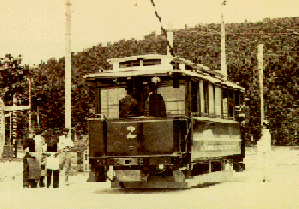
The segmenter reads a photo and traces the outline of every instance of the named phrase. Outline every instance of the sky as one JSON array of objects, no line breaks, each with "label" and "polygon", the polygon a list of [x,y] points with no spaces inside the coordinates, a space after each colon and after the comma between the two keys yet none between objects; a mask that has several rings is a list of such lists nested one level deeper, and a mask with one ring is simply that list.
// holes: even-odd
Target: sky
[{"label": "sky", "polygon": [[[0,57],[4,57],[8,53],[15,57],[22,53],[23,57],[23,64],[37,64],[52,57],[59,58],[64,56],[65,48],[65,4],[66,0],[0,0]],[[160,33],[160,24],[158,20],[155,16],[155,12],[150,0],[71,0],[72,6],[72,51],[77,52],[100,43],[104,44],[109,41],[113,42],[122,39],[141,39],[146,35],[154,31],[158,34]],[[158,14],[161,16],[163,27],[166,28],[171,24],[173,29],[177,29],[184,28],[185,24],[191,27],[201,23],[220,23],[221,12],[224,13],[225,22],[244,22],[246,18],[249,22],[255,22],[261,20],[266,17],[294,17],[299,16],[299,0],[227,0],[226,6],[221,6],[221,0],[154,0]]]}]

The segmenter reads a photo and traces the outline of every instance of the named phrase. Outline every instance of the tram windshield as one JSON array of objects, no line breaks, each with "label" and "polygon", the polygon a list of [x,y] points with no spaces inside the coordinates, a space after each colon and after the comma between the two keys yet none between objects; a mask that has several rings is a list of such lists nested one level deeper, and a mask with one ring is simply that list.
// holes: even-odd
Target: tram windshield
[{"label": "tram windshield", "polygon": [[185,115],[185,85],[179,85],[178,88],[174,88],[171,80],[161,82],[160,78],[156,77],[152,77],[150,82],[139,79],[138,81],[137,79],[130,81],[125,86],[114,86],[103,88],[101,88],[101,95],[100,99],[101,107],[101,114],[108,118],[117,118],[144,117],[168,117],[181,116]]}]

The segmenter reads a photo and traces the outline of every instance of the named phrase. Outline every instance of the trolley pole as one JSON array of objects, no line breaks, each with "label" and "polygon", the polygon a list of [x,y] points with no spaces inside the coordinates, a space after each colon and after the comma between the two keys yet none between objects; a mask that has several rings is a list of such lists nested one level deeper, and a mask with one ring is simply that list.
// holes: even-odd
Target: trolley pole
[{"label": "trolley pole", "polygon": [[222,1],[224,2],[221,5],[222,9],[221,20],[221,73],[223,76],[224,81],[227,81],[227,64],[225,48],[225,31],[224,14],[223,16],[224,10],[224,6],[226,5],[226,1]]},{"label": "trolley pole", "polygon": [[[167,55],[170,56],[171,56],[171,52],[170,47],[174,48],[173,47],[173,27],[172,23],[169,23],[168,26],[167,35],[166,33],[167,38],[167,42],[168,41],[170,46],[167,45]],[[162,34],[162,31],[161,32]]]},{"label": "trolley pole", "polygon": [[70,139],[71,137],[71,0],[66,0],[66,10],[65,14],[66,18],[65,33],[65,128],[69,129],[69,131],[66,137],[66,138]]}]

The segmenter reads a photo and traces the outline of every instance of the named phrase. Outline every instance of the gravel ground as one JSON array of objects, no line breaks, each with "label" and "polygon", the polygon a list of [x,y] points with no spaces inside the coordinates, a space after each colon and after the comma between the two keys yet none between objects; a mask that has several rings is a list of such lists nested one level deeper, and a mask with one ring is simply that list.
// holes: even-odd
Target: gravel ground
[{"label": "gravel ground", "polygon": [[[246,148],[246,157],[244,161],[246,165],[246,171],[234,174],[233,182],[226,182],[203,188],[195,188],[184,190],[119,190],[110,188],[110,183],[96,183],[86,182],[88,175],[83,173],[79,173],[69,179],[70,185],[66,186],[60,183],[60,189],[48,189],[44,188],[32,189],[22,189],[22,165],[20,162],[6,163],[0,163],[0,208],[299,208],[299,180],[298,176],[299,172],[299,149],[284,147],[274,147],[271,154],[270,163],[269,182],[262,182],[264,173],[256,167],[256,148]],[[64,180],[64,176],[62,174],[60,182]]]}]

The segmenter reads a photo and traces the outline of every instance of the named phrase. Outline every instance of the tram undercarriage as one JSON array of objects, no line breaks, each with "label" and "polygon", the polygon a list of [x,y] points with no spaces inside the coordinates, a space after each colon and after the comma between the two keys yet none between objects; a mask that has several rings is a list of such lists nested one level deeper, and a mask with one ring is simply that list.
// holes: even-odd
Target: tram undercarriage
[{"label": "tram undercarriage", "polygon": [[[144,188],[179,189],[196,187],[211,183],[217,183],[231,181],[233,177],[233,173],[236,171],[241,171],[243,166],[241,162],[235,162],[231,159],[216,159],[214,161],[210,160],[195,163],[191,163],[187,166],[178,168],[177,165],[169,165],[163,164],[148,166],[104,166],[94,169],[94,173],[97,178],[95,181],[103,181],[110,180],[112,188],[123,188],[140,189]],[[239,168],[236,170],[233,168]],[[129,157],[127,160],[130,161]]]}]

